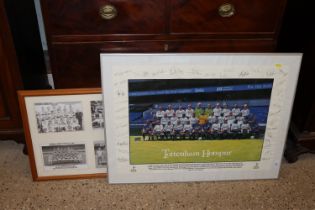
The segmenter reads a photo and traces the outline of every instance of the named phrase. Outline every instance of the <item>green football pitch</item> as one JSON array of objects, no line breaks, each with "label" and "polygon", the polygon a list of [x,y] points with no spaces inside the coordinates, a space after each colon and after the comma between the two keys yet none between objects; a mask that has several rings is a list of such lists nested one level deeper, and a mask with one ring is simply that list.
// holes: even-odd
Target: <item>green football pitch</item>
[{"label": "green football pitch", "polygon": [[223,162],[233,162],[256,161],[260,160],[263,143],[263,139],[245,139],[239,140],[235,139],[229,140],[230,139],[220,140],[195,140],[157,141],[142,141],[140,136],[130,136],[130,164],[156,164],[179,163],[200,163]]}]

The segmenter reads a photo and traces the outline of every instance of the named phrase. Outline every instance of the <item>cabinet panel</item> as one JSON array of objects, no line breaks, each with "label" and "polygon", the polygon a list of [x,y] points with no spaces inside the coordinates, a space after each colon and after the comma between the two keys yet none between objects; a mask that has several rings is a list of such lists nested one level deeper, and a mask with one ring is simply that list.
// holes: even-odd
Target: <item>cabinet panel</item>
[{"label": "cabinet panel", "polygon": [[94,87],[101,87],[100,62],[100,53],[103,52],[162,52],[164,49],[163,43],[157,42],[151,43],[153,42],[101,42],[97,43],[53,44],[51,48],[52,58],[52,68],[54,79],[55,88],[71,88]]},{"label": "cabinet panel", "polygon": [[50,49],[52,57],[51,58],[52,71],[53,75],[55,88],[66,88],[89,87],[98,87],[100,83],[100,70],[99,45],[97,44],[92,45],[80,44],[53,44]]},{"label": "cabinet panel", "polygon": [[129,41],[86,43],[67,43],[53,44],[51,47],[52,65],[55,87],[58,88],[101,87],[100,64],[100,52],[119,53],[131,53],[144,52],[149,53],[186,52],[271,52],[274,47],[274,42],[270,40],[192,40],[180,41],[176,40],[172,41],[168,40],[163,40],[159,41]]},{"label": "cabinet panel", "polygon": [[274,48],[275,42],[271,40],[246,40],[242,39],[226,40],[217,40],[193,40],[175,41],[169,42],[169,48],[168,46],[170,52],[188,52],[192,53],[197,52],[272,52]]},{"label": "cabinet panel", "polygon": [[[82,35],[105,34],[157,34],[165,32],[165,5],[164,1],[158,0],[137,1],[121,0],[92,0],[88,1],[84,0],[41,0],[44,15],[46,18],[46,26],[48,26],[49,35]],[[115,7],[117,11],[117,16],[110,20],[103,19],[100,15],[100,7],[109,4]]]},{"label": "cabinet panel", "polygon": [[[206,33],[213,34],[217,33],[222,34],[248,34],[250,35],[259,33],[272,34],[276,32],[285,6],[285,0],[232,0],[228,1],[222,0],[172,0],[171,11],[171,33]],[[219,7],[225,3],[229,3],[233,5],[235,10],[233,15],[229,17],[221,17],[218,11]]]},{"label": "cabinet panel", "polygon": [[16,91],[20,86],[20,79],[18,75],[15,75],[16,68],[15,63],[10,63],[14,60],[11,60],[12,51],[10,51],[10,47],[5,40],[6,37],[0,34],[0,108],[0,129],[9,129],[21,126],[20,122],[19,109],[17,101],[17,96]]}]

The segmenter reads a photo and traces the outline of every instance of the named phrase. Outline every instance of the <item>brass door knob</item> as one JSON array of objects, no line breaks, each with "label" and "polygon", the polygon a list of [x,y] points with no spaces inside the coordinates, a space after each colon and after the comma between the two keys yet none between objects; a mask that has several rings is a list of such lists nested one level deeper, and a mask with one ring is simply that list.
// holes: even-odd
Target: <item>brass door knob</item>
[{"label": "brass door knob", "polygon": [[222,5],[218,8],[218,12],[221,17],[230,17],[234,15],[235,13],[235,9],[234,5],[229,3],[226,3]]},{"label": "brass door knob", "polygon": [[107,5],[102,6],[99,11],[100,16],[104,19],[106,20],[110,20],[116,17],[118,13],[116,8],[115,7],[115,6],[109,4],[105,4]]}]

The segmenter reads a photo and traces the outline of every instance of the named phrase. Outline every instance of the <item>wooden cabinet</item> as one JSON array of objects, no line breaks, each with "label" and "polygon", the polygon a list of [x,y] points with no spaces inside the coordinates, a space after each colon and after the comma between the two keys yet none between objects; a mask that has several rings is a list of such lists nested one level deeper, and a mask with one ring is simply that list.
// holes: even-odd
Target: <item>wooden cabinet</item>
[{"label": "wooden cabinet", "polygon": [[5,11],[3,6],[3,2],[4,1],[0,0],[0,63],[0,140],[5,139],[14,139],[20,142],[24,141],[23,140],[23,133],[18,104],[16,91],[22,88],[22,84],[18,68],[13,42],[9,28]]},{"label": "wooden cabinet", "polygon": [[228,2],[223,0],[148,0],[144,1],[118,0],[75,0],[71,1],[63,0],[41,0],[51,60],[52,71],[56,88],[91,87],[97,87],[101,86],[100,75],[100,68],[99,53],[104,52],[111,52],[115,53],[122,52],[271,52],[275,50],[282,16],[287,0],[232,0]]}]

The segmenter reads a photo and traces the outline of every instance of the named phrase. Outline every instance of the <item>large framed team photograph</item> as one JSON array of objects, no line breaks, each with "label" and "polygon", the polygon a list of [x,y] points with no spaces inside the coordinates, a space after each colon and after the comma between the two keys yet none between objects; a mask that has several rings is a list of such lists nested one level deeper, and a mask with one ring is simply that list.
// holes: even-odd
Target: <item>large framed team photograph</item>
[{"label": "large framed team photograph", "polygon": [[106,146],[104,136],[104,113],[102,96],[100,88],[91,88],[87,89],[42,90],[26,91],[19,91],[18,94],[25,135],[33,180],[38,181],[44,180],[82,178],[104,177],[107,172],[107,159]]},{"label": "large framed team photograph", "polygon": [[301,60],[301,54],[101,54],[102,80],[105,108],[106,139],[108,149],[109,183],[133,183],[222,180],[265,179],[278,178],[282,155],[287,133],[290,116]]}]

